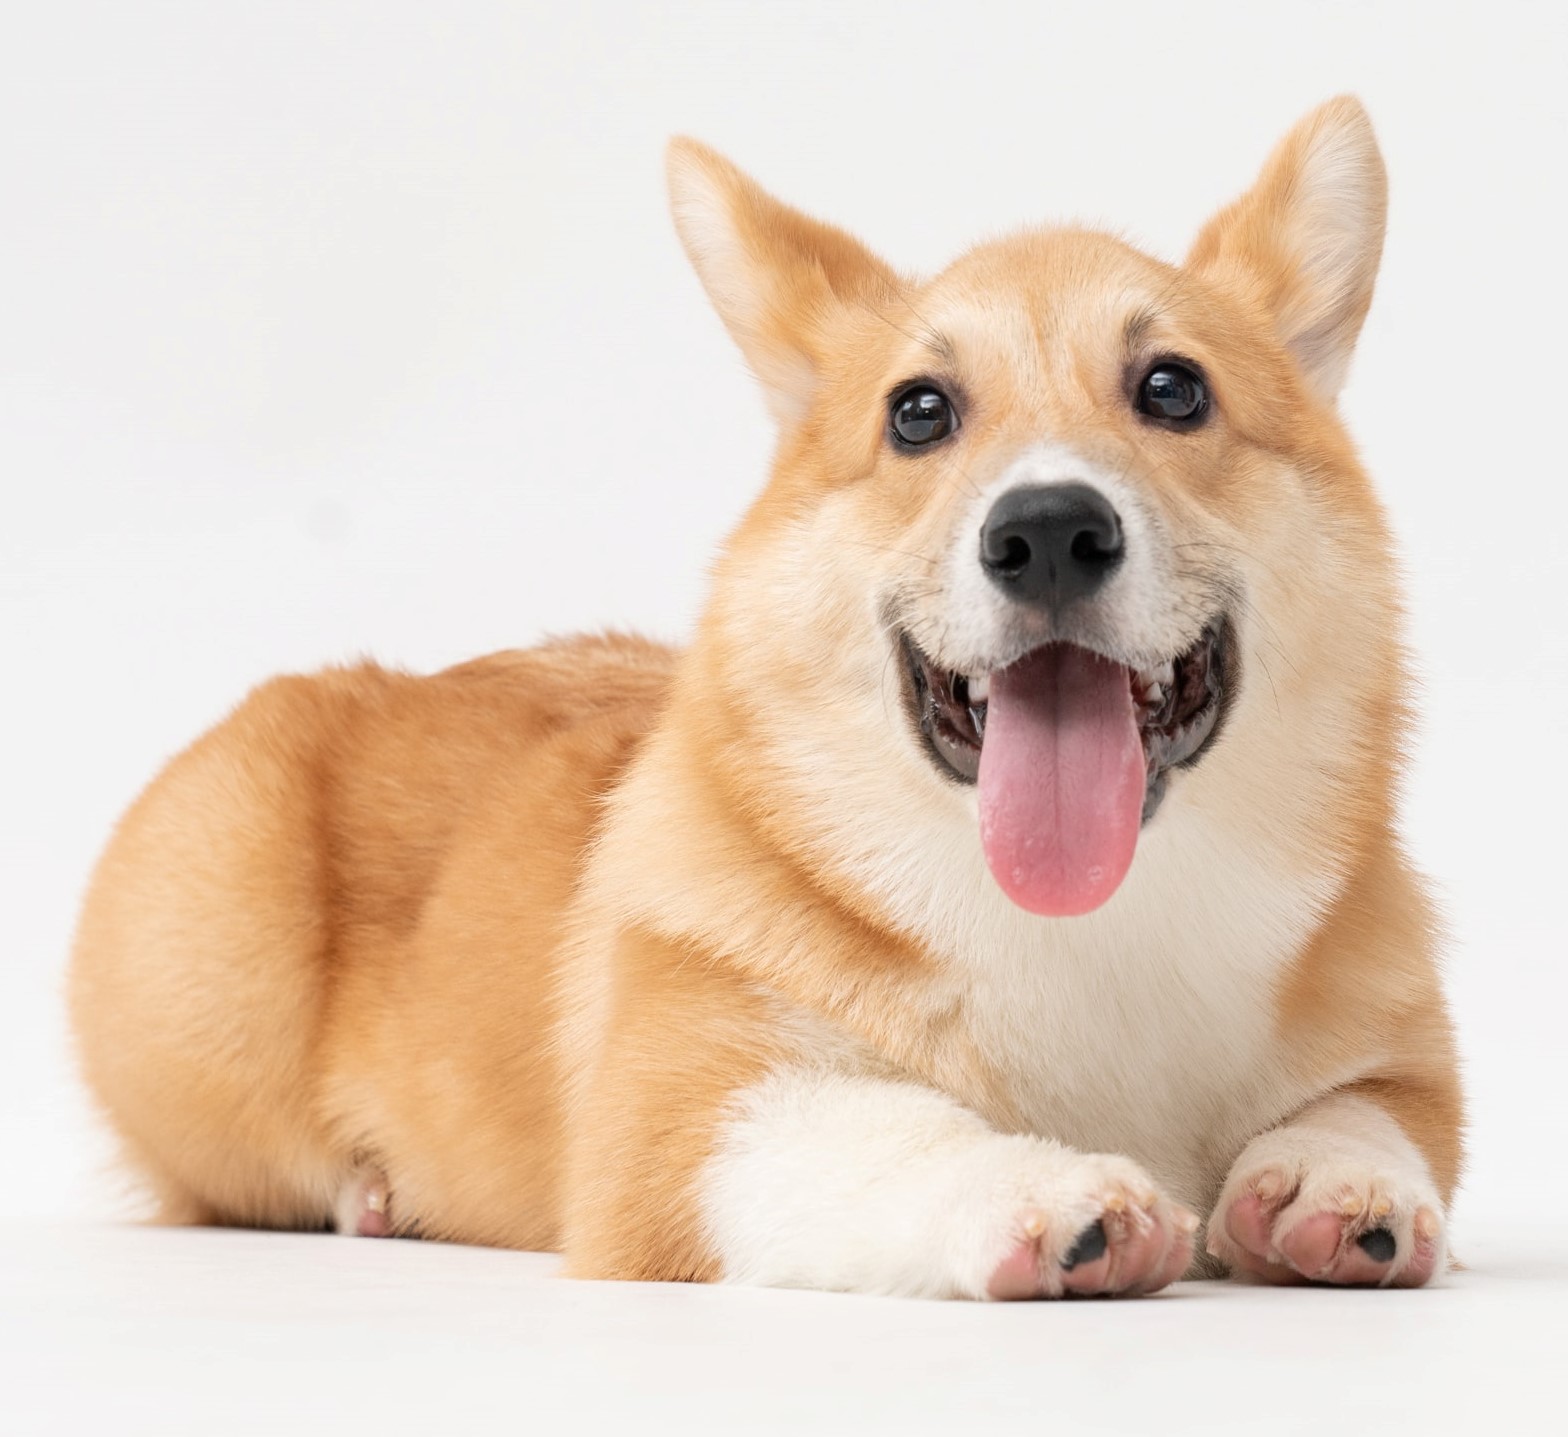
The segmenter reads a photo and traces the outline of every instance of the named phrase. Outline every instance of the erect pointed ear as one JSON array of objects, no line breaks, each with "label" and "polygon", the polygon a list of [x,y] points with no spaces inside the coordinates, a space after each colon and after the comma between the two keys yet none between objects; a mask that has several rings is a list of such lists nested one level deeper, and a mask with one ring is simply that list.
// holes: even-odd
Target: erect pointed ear
[{"label": "erect pointed ear", "polygon": [[672,140],[667,151],[667,172],[672,214],[683,245],[714,306],[765,389],[770,410],[781,423],[799,419],[809,405],[820,374],[826,338],[837,310],[854,305],[881,305],[899,287],[895,274],[849,234],[814,220],[772,198],[730,162],[700,142],[684,137]]},{"label": "erect pointed ear", "polygon": [[1333,401],[1345,379],[1352,352],[1371,300],[1383,244],[1386,215],[1386,172],[1367,114],[1357,99],[1344,95],[1314,110],[1294,127],[1273,152],[1253,188],[1208,223],[1191,250],[1186,264],[1240,287],[1263,305],[1319,396]]}]

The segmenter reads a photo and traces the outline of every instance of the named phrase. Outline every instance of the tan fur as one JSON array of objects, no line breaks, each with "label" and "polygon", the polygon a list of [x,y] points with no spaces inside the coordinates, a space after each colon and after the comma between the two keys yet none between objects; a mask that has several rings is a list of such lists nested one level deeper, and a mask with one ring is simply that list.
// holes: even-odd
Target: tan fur
[{"label": "tan fur", "polygon": [[[980,477],[1046,434],[1139,483],[1187,558],[1172,576],[1172,613],[1241,592],[1248,702],[1211,760],[1180,779],[1180,806],[1257,841],[1281,878],[1325,895],[1278,977],[1274,1024],[1282,1092],[1352,1088],[1382,1104],[1424,1152],[1446,1200],[1459,1173],[1459,1098],[1430,908],[1393,835],[1407,686],[1388,528],[1331,400],[1370,299],[1382,224],[1381,165],[1359,106],[1341,100],[1308,120],[1277,151],[1256,188],[1212,223],[1179,269],[1096,233],[1041,230],[983,246],[925,283],[901,279],[847,236],[780,206],[707,149],[682,141],[671,152],[676,221],[706,287],[766,388],[783,428],[773,477],[726,547],[695,643],[680,654],[627,638],[576,639],[416,679],[367,666],[269,684],[168,768],[123,819],[96,874],[76,942],[70,996],[87,1078],[170,1220],[320,1228],[347,1173],[368,1162],[386,1171],[398,1231],[517,1247],[563,1247],[575,1274],[704,1280],[719,1275],[695,1191],[730,1097],[778,1064],[808,1059],[927,1083],[1012,1133],[1034,1121],[1016,1076],[976,1025],[974,982],[868,822],[845,806],[854,783],[916,836],[927,812],[949,804],[891,699],[890,615],[936,653],[949,641],[932,582]],[[1356,161],[1369,219],[1362,249],[1325,258],[1293,197],[1325,131]],[[1216,420],[1192,435],[1142,426],[1125,401],[1129,372],[1169,351],[1203,364],[1219,396]],[[890,453],[882,434],[889,387],[920,374],[944,379],[965,396],[963,443],[926,456]],[[1227,1139],[1195,1199],[1212,1197],[1240,1141]]]},{"label": "tan fur", "polygon": [[491,658],[421,680],[368,667],[270,683],[172,765],[125,816],[104,856],[81,921],[70,987],[87,1075],[171,1217],[276,1227],[322,1227],[348,1169],[364,1159],[383,1165],[396,1191],[399,1222],[429,1234],[526,1247],[556,1242],[561,1143],[556,1073],[548,1048],[555,1003],[548,964],[601,796],[657,716],[668,688],[671,654],[642,640],[586,640]]}]

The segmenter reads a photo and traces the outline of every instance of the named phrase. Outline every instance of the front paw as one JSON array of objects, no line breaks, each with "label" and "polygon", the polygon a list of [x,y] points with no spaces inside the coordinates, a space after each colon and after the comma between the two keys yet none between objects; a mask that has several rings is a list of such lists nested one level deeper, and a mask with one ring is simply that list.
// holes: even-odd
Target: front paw
[{"label": "front paw", "polygon": [[1162,1195],[1140,1168],[1121,1156],[1065,1153],[1054,1154],[1045,1171],[1004,1182],[986,1225],[998,1234],[986,1244],[984,1295],[995,1300],[1050,1298],[1068,1295],[1139,1295],[1157,1291],[1183,1275],[1191,1260],[1198,1217]]},{"label": "front paw", "polygon": [[1339,1285],[1418,1287],[1442,1270],[1446,1246],[1441,1202],[1427,1174],[1399,1158],[1384,1160],[1351,1144],[1338,1153],[1317,1134],[1297,1142],[1288,1128],[1260,1136],[1244,1151],[1228,1178],[1208,1225],[1206,1250],[1236,1272],[1272,1283],[1318,1282]]}]

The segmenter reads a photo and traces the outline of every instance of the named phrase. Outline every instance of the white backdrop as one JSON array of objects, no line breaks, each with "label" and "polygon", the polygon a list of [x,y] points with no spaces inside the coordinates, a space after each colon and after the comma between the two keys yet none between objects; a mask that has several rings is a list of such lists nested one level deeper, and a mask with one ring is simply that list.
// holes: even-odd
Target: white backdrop
[{"label": "white backdrop", "polygon": [[1464,1210],[1509,1216],[1524,1195],[1564,1190],[1560,1039],[1568,988],[1562,918],[1568,644],[1563,588],[1568,496],[1558,438],[1562,400],[1565,10],[1544,5],[896,4],[145,4],[36,6],[8,15],[0,58],[0,568],[0,1142],[0,1212],[106,1211],[114,1198],[68,1064],[59,989],[76,902],[112,819],[159,764],[266,674],[365,655],[420,670],[559,631],[616,623],[679,637],[700,604],[706,557],[764,475],[771,435],[756,393],[683,262],[662,208],[661,145],[689,130],[727,151],[781,195],[852,228],[904,267],[933,267],[977,237],[1044,218],[1100,220],[1175,258],[1208,212],[1237,192],[1298,113],[1347,88],[1369,104],[1392,170],[1392,215],[1383,279],[1344,404],[1402,536],[1425,698],[1406,811],[1410,846],[1442,885],[1456,940],[1449,974],[1473,1092],[1473,1154]]}]

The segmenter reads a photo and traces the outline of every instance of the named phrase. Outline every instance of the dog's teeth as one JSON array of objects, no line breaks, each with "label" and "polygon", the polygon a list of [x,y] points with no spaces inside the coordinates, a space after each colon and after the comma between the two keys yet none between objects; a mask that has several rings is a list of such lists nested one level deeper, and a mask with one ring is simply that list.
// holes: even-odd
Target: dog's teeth
[{"label": "dog's teeth", "polygon": [[990,680],[990,674],[986,673],[978,677],[969,678],[968,682],[969,698],[972,703],[986,703],[988,699]]},{"label": "dog's teeth", "polygon": [[1173,661],[1168,661],[1156,668],[1140,669],[1135,672],[1136,691],[1141,701],[1147,704],[1156,706],[1163,702],[1166,694],[1173,685],[1175,677]]}]

